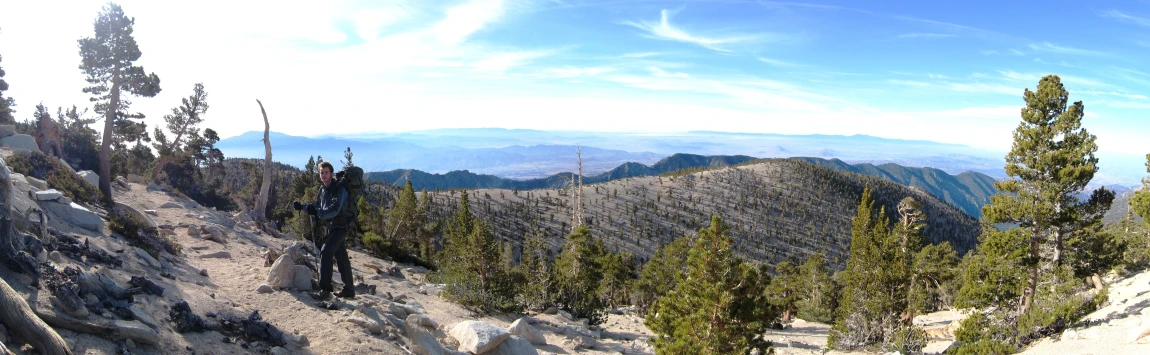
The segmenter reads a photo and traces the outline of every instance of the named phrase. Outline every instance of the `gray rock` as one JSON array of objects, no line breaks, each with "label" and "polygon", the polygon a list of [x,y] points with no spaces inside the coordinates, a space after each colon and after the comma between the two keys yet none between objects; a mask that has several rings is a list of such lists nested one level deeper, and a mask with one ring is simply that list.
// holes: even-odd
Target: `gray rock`
[{"label": "gray rock", "polygon": [[288,253],[279,257],[272,266],[267,281],[268,284],[277,288],[282,288],[293,287],[295,280],[293,276],[295,268],[295,261]]},{"label": "gray rock", "polygon": [[113,323],[116,328],[115,337],[122,339],[131,339],[138,343],[150,345],[155,345],[159,344],[160,339],[158,334],[153,330],[139,321],[128,321],[118,320]]},{"label": "gray rock", "polygon": [[53,189],[48,189],[46,190],[38,191],[33,193],[34,198],[38,201],[47,201],[56,200],[63,196],[63,193],[57,190]]},{"label": "gray rock", "polygon": [[346,321],[360,326],[364,328],[373,334],[382,334],[383,330],[383,325],[373,320],[363,316],[358,315],[352,316],[345,319]]},{"label": "gray rock", "polygon": [[30,176],[24,176],[29,185],[41,191],[49,189],[48,184],[43,180]]},{"label": "gray rock", "polygon": [[171,209],[182,209],[185,208],[181,205],[177,203],[173,202],[166,202],[160,206],[160,208]]},{"label": "gray rock", "polygon": [[218,252],[201,255],[200,258],[224,258],[226,259],[231,258],[231,254],[225,251],[220,251]]},{"label": "gray rock", "polygon": [[271,348],[270,353],[270,354],[275,355],[289,355],[293,353],[282,347],[275,347]]},{"label": "gray rock", "polygon": [[155,210],[144,210],[143,212],[146,214],[153,216],[158,216],[158,212]]},{"label": "gray rock", "polygon": [[269,285],[265,284],[261,284],[256,290],[258,293],[265,294],[274,292],[274,289]]},{"label": "gray rock", "polygon": [[0,125],[0,138],[8,137],[16,134],[15,125]]},{"label": "gray rock", "polygon": [[299,334],[295,339],[296,342],[302,347],[307,347],[311,344],[306,334]]},{"label": "gray rock", "polygon": [[70,198],[66,196],[62,196],[56,200],[58,202],[64,204],[70,204],[75,201]]},{"label": "gray rock", "polygon": [[48,259],[58,264],[63,262],[63,255],[58,251],[52,251],[52,252],[48,254]]},{"label": "gray rock", "polygon": [[199,273],[200,276],[207,277],[209,276],[207,269],[201,269]]},{"label": "gray rock", "polygon": [[193,225],[191,225],[187,227],[186,235],[193,237],[198,237],[202,234],[201,233],[199,226]]},{"label": "gray rock", "polygon": [[94,187],[98,187],[99,183],[99,176],[94,172],[89,170],[85,170],[77,173],[82,179]]},{"label": "gray rock", "polygon": [[515,321],[509,326],[508,330],[510,334],[520,337],[535,345],[547,345],[547,341],[544,335],[532,326],[531,326],[527,320],[520,318]]},{"label": "gray rock", "polygon": [[312,291],[312,285],[313,273],[311,269],[302,265],[294,265],[293,270],[293,288],[300,291]]},{"label": "gray rock", "polygon": [[412,352],[418,355],[440,355],[445,354],[445,350],[432,334],[422,327],[420,317],[427,318],[424,316],[416,315],[412,315],[407,318],[405,331],[411,343]]},{"label": "gray rock", "polygon": [[479,321],[464,321],[455,325],[448,334],[459,342],[459,350],[476,354],[483,354],[499,346],[500,343],[510,337],[510,333],[503,329],[488,323]]},{"label": "gray rock", "polygon": [[557,314],[559,311],[559,309],[555,307],[549,307],[543,311],[543,314],[552,315]]},{"label": "gray rock", "polygon": [[215,241],[221,243],[227,243],[227,234],[225,230],[221,226],[213,224],[208,224],[204,228],[209,234],[206,239]]},{"label": "gray rock", "polygon": [[4,147],[8,147],[15,151],[28,152],[35,151],[39,152],[40,150],[32,136],[24,134],[16,134],[6,137],[0,138],[0,146]]},{"label": "gray rock", "polygon": [[436,321],[425,315],[419,314],[411,314],[406,317],[405,323],[410,326],[414,321],[415,325],[425,327],[429,329],[436,329],[440,326]]},{"label": "gray rock", "polygon": [[483,355],[538,355],[538,352],[530,342],[517,336],[511,336],[502,342],[492,350]]},{"label": "gray rock", "polygon": [[126,178],[128,179],[126,180],[132,183],[142,184],[146,183],[144,177],[138,175],[132,174],[128,174]]},{"label": "gray rock", "polygon": [[114,203],[116,204],[115,211],[120,214],[128,216],[147,226],[154,228],[158,228],[158,224],[139,209],[133,206],[118,201]]},{"label": "gray rock", "polygon": [[159,323],[157,322],[149,315],[141,309],[140,309],[138,305],[133,305],[129,307],[129,310],[135,318],[144,324],[155,330],[159,330]]},{"label": "gray rock", "polygon": [[139,258],[150,266],[154,268],[159,268],[161,265],[159,261],[154,258],[141,248],[134,247],[136,253]]},{"label": "gray rock", "polygon": [[55,202],[45,202],[39,205],[54,215],[60,220],[85,229],[97,232],[102,232],[105,223],[103,219],[93,212],[79,205],[74,202],[70,204],[63,204]]},{"label": "gray rock", "polygon": [[380,317],[387,321],[394,327],[397,328],[404,329],[406,326],[405,322],[402,320],[389,313],[383,312],[384,313],[379,313]]}]

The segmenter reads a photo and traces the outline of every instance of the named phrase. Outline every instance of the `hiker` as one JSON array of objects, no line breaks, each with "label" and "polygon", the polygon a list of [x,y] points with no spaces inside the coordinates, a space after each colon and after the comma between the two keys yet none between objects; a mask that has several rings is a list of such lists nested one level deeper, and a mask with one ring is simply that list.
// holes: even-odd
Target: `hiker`
[{"label": "hiker", "polygon": [[293,207],[297,210],[304,210],[310,215],[315,215],[326,223],[326,233],[321,250],[319,283],[320,291],[313,296],[321,301],[329,299],[333,291],[332,271],[333,256],[338,267],[344,285],[342,291],[334,295],[343,298],[355,298],[355,293],[352,269],[345,244],[345,240],[354,217],[353,207],[348,204],[348,190],[333,177],[333,167],[330,162],[324,161],[319,163],[320,171],[320,178],[323,185],[320,190],[317,199],[314,203],[304,204],[298,201],[293,201]]}]

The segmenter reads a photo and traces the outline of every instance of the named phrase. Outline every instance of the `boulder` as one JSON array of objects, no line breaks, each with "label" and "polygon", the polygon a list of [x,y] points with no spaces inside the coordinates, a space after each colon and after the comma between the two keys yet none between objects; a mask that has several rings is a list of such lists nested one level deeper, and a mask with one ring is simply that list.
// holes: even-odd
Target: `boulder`
[{"label": "boulder", "polygon": [[33,193],[34,198],[38,201],[49,201],[56,200],[63,197],[63,193],[57,190],[53,189],[48,189],[46,190],[38,191]]},{"label": "boulder", "polygon": [[30,176],[24,176],[28,184],[40,191],[47,190],[49,189],[48,184],[43,180]]},{"label": "boulder", "polygon": [[139,258],[150,266],[154,268],[158,268],[161,266],[159,261],[154,258],[141,248],[134,247],[136,253]]},{"label": "boulder", "polygon": [[117,201],[115,203],[115,212],[123,215],[128,216],[149,227],[154,228],[158,228],[158,225],[152,218],[133,206]]},{"label": "boulder", "polygon": [[294,265],[293,270],[293,288],[299,291],[312,291],[312,285],[313,273],[311,269],[302,265]]},{"label": "boulder", "polygon": [[497,347],[505,340],[510,337],[510,333],[503,329],[491,324],[480,321],[464,321],[455,325],[448,334],[460,343],[459,350],[476,354],[483,354]]},{"label": "boulder", "polygon": [[0,147],[8,147],[15,151],[28,152],[35,151],[39,152],[40,150],[33,137],[25,134],[15,134],[7,137],[0,138]]},{"label": "boulder", "polygon": [[53,262],[58,264],[63,262],[63,255],[58,251],[52,251],[48,256],[49,260],[53,261]]},{"label": "boulder", "polygon": [[508,332],[512,335],[520,337],[535,345],[547,345],[547,341],[544,335],[532,326],[531,326],[527,320],[520,318],[513,322],[508,328]]},{"label": "boulder", "polygon": [[200,230],[199,226],[193,225],[189,225],[187,228],[186,234],[189,236],[194,237],[199,237],[201,233]]},{"label": "boulder", "polygon": [[226,237],[227,237],[226,231],[221,226],[213,224],[209,224],[204,226],[205,231],[208,231],[208,235],[206,239],[215,241],[221,243],[226,243],[227,241]]},{"label": "boulder", "polygon": [[128,174],[127,177],[127,181],[131,182],[132,183],[143,184],[146,182],[145,181],[144,177],[138,175],[132,174]]},{"label": "boulder", "polygon": [[91,185],[98,188],[99,182],[99,176],[94,172],[89,170],[85,170],[77,173],[78,176]]},{"label": "boulder", "polygon": [[45,201],[39,205],[57,217],[57,220],[62,220],[73,225],[92,231],[101,232],[104,227],[104,220],[95,213],[79,205],[74,202],[70,204],[64,204],[53,201]]},{"label": "boulder", "polygon": [[418,355],[440,355],[447,354],[445,350],[435,337],[418,323],[420,319],[414,319],[422,316],[416,315],[412,315],[407,318],[405,330],[410,343],[412,352]]},{"label": "boulder", "polygon": [[522,338],[515,336],[510,336],[489,352],[484,353],[484,355],[538,355],[538,352],[530,342]]},{"label": "boulder", "polygon": [[261,284],[256,290],[256,292],[263,294],[271,293],[275,291],[274,290],[270,285],[265,284]]},{"label": "boulder", "polygon": [[284,288],[293,287],[295,280],[293,275],[295,268],[295,263],[291,255],[281,255],[272,266],[266,283],[277,288]]},{"label": "boulder", "polygon": [[8,137],[16,134],[15,125],[0,125],[0,138]]}]

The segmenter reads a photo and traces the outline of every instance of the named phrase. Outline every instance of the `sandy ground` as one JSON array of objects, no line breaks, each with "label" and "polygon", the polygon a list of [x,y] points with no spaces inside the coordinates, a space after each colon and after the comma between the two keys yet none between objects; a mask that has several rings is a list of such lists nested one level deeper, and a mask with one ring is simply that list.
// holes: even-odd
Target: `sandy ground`
[{"label": "sandy ground", "polygon": [[[110,268],[65,258],[59,267],[76,266],[87,272],[103,272],[124,286],[131,276],[143,276],[165,288],[163,297],[138,295],[135,303],[159,323],[161,342],[158,346],[125,347],[123,342],[65,330],[58,331],[71,344],[76,354],[118,354],[124,348],[135,354],[243,354],[267,352],[269,347],[243,343],[242,339],[227,343],[223,334],[214,331],[178,334],[166,314],[172,305],[182,300],[188,302],[195,313],[202,316],[207,312],[245,316],[258,310],[263,319],[290,336],[285,349],[294,354],[408,354],[407,339],[402,337],[403,330],[388,326],[382,334],[374,335],[358,325],[344,321],[355,308],[386,305],[385,294],[404,295],[423,305],[427,315],[441,325],[435,333],[442,344],[447,342],[444,333],[455,323],[466,320],[482,320],[504,328],[522,315],[475,316],[460,307],[437,296],[418,293],[424,276],[419,270],[402,264],[404,279],[377,274],[363,265],[391,266],[395,264],[357,251],[349,252],[355,275],[377,288],[377,296],[363,295],[354,300],[339,301],[340,310],[321,309],[306,292],[278,290],[269,294],[256,293],[257,287],[266,282],[270,268],[264,266],[264,251],[268,248],[280,249],[294,241],[276,238],[234,223],[228,213],[206,209],[177,194],[147,190],[145,185],[131,184],[129,190],[117,190],[116,200],[142,210],[155,210],[154,221],[162,226],[221,224],[228,232],[226,244],[189,236],[185,228],[175,227],[177,241],[181,244],[185,255],[162,261],[163,267],[154,267],[139,258],[125,241],[112,237],[106,228],[103,236],[76,228],[66,232],[89,238],[95,246],[114,253],[124,261],[124,267]],[[637,316],[612,314],[599,332],[600,339],[588,339],[592,349],[575,349],[578,338],[568,335],[570,326],[579,324],[557,315],[538,314],[536,327],[547,337],[549,345],[536,347],[541,354],[605,353],[652,354],[653,350],[644,341],[653,336]],[[30,278],[0,269],[0,275],[21,293],[44,304],[47,296],[28,287]],[[228,252],[227,258],[202,258],[216,252]],[[184,208],[160,208],[169,201]],[[160,277],[162,271],[169,271],[176,279]],[[299,335],[306,337],[308,345],[300,344]],[[200,276],[201,269],[206,270],[208,276]]]}]

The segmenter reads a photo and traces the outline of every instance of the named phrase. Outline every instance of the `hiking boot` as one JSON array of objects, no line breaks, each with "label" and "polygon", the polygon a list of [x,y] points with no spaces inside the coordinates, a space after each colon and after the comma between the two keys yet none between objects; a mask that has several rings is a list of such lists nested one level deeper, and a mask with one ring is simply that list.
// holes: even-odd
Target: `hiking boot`
[{"label": "hiking boot", "polygon": [[340,292],[335,294],[336,297],[348,299],[355,299],[355,292],[353,291],[344,290]]},{"label": "hiking boot", "polygon": [[327,301],[332,299],[332,295],[330,292],[326,291],[318,291],[320,292],[309,293],[309,294],[313,299],[321,301]]}]

